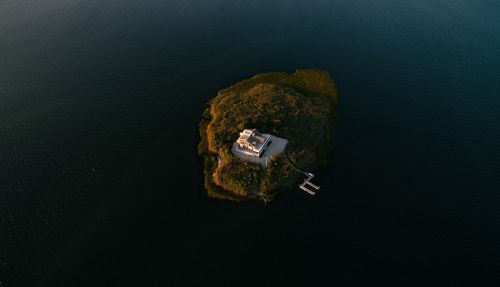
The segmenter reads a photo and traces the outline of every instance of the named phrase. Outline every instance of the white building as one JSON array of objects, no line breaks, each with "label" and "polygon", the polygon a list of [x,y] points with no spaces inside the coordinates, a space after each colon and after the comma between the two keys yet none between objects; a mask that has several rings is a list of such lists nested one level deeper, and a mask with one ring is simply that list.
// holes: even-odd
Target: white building
[{"label": "white building", "polygon": [[246,154],[257,157],[261,157],[265,151],[267,147],[270,143],[271,134],[263,134],[259,132],[255,129],[246,129],[240,133],[240,136],[237,141],[237,147],[238,151]]}]

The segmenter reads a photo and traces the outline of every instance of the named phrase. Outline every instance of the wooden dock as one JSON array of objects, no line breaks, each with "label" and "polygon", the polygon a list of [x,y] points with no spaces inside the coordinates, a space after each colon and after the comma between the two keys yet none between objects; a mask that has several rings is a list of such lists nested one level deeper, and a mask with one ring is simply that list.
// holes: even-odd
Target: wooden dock
[{"label": "wooden dock", "polygon": [[[303,171],[297,168],[292,161],[290,161],[285,151],[283,154],[285,157],[285,158],[296,171],[301,173],[307,176],[307,180],[306,178],[303,183],[299,185],[299,188],[308,193],[312,195],[315,195],[315,191],[312,190],[308,188],[309,186],[316,190],[318,190],[321,188],[309,181],[313,178],[314,178],[314,174],[313,174],[309,172]],[[305,186],[308,185],[307,187]]]},{"label": "wooden dock", "polygon": [[[310,173],[308,173],[308,178],[304,180],[304,182],[303,183],[299,185],[299,188],[303,190],[312,195],[315,195],[315,191],[312,190],[308,188],[309,186],[316,190],[318,190],[321,188],[309,181],[313,178],[314,178],[314,174]],[[306,185],[309,185],[307,188]]]}]

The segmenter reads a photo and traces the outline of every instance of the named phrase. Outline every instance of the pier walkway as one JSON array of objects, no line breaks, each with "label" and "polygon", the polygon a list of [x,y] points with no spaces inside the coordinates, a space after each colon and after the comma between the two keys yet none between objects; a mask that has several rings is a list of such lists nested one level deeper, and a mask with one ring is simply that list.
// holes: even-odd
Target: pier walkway
[{"label": "pier walkway", "polygon": [[309,181],[313,178],[314,178],[314,174],[298,169],[295,165],[288,157],[285,151],[283,154],[289,163],[297,172],[302,173],[307,176],[307,180],[306,178],[303,183],[299,185],[299,188],[303,190],[312,195],[315,195],[316,192],[308,188],[308,187],[312,187],[313,189],[318,190],[320,189],[320,186],[318,186]]}]

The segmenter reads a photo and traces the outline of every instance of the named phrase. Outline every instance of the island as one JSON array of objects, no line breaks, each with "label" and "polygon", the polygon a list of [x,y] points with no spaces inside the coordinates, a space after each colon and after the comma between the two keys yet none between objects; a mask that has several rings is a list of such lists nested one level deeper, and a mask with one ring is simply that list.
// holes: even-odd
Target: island
[{"label": "island", "polygon": [[200,137],[198,152],[203,158],[204,165],[205,187],[210,197],[235,200],[258,199],[267,202],[273,199],[280,191],[290,189],[309,170],[325,164],[328,153],[332,147],[337,105],[337,89],[328,71],[313,69],[296,70],[293,74],[278,72],[258,74],[219,91],[216,97],[212,98],[204,111],[199,125]]}]

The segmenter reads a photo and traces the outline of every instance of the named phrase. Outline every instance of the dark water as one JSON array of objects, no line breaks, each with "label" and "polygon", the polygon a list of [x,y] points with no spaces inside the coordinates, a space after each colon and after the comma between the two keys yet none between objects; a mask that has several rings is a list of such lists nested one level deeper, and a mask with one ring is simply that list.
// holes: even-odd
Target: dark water
[{"label": "dark water", "polygon": [[[217,284],[222,286],[299,284],[309,286],[382,282],[386,285],[497,286],[500,281],[500,164],[500,1],[437,0],[297,1],[194,1],[1,0],[0,5],[0,286],[183,286]],[[221,88],[261,71],[289,71],[307,66],[328,69],[339,86],[340,101],[335,148],[328,168],[316,171],[321,190],[314,199],[296,190],[285,194],[267,208],[258,203],[235,204],[207,199],[202,188],[201,161],[196,157],[197,122],[206,102]]]}]

